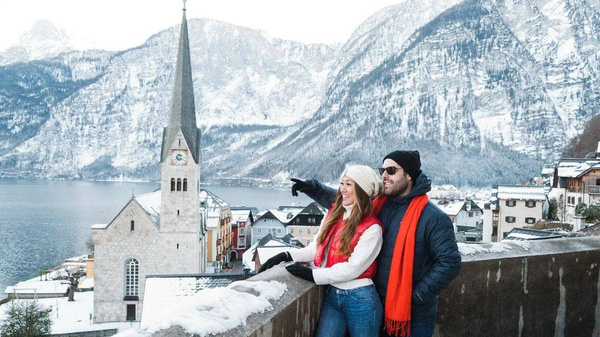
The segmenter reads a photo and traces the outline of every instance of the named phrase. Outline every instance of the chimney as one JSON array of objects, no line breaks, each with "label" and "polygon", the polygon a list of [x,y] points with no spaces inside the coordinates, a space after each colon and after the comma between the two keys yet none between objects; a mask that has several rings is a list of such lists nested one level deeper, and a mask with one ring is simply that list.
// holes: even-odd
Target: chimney
[{"label": "chimney", "polygon": [[597,149],[596,154],[596,159],[600,159],[600,142],[599,140]]}]

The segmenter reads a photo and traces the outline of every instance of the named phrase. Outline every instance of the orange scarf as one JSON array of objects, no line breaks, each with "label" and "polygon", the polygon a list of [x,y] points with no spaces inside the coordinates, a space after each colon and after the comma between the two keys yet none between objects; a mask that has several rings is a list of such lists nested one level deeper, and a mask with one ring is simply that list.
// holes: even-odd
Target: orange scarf
[{"label": "orange scarf", "polygon": [[[389,276],[385,307],[385,331],[389,334],[404,336],[409,336],[410,334],[412,289],[415,235],[419,218],[428,201],[427,195],[420,195],[412,199],[402,220],[395,244]],[[373,203],[374,209],[374,214],[377,214],[387,199],[385,196],[376,198]]]}]

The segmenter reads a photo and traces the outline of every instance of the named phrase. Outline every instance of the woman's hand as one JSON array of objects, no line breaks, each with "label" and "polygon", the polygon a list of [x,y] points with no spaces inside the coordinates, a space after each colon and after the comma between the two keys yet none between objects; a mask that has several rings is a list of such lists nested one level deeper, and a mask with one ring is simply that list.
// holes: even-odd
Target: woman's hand
[{"label": "woman's hand", "polygon": [[294,264],[287,266],[286,267],[287,271],[291,273],[293,275],[301,278],[311,282],[315,282],[313,276],[312,269],[302,265],[299,263],[294,263]]},{"label": "woman's hand", "polygon": [[259,269],[258,273],[260,273],[282,262],[287,262],[292,261],[291,255],[287,252],[283,252],[274,256],[269,259],[263,263]]}]

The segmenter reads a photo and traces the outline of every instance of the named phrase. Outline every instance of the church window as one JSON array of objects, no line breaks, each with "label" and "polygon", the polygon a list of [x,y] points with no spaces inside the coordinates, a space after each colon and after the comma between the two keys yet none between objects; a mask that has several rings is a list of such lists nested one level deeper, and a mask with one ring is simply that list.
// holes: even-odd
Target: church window
[{"label": "church window", "polygon": [[133,231],[134,231],[135,228],[135,224],[134,220],[131,220],[130,226],[130,230]]},{"label": "church window", "polygon": [[180,214],[180,210],[177,210],[177,216],[181,215]]},{"label": "church window", "polygon": [[183,183],[183,191],[187,191],[187,188],[188,182],[186,178],[184,178]]},{"label": "church window", "polygon": [[177,181],[177,191],[181,191],[182,187],[182,185],[181,187],[182,183],[180,178],[178,178]]},{"label": "church window", "polygon": [[128,259],[125,264],[125,296],[138,296],[139,271],[139,262],[135,259]]},{"label": "church window", "polygon": [[177,244],[177,249],[179,249],[179,244]]},{"label": "church window", "polygon": [[171,191],[175,191],[175,180],[173,177],[171,180]]}]

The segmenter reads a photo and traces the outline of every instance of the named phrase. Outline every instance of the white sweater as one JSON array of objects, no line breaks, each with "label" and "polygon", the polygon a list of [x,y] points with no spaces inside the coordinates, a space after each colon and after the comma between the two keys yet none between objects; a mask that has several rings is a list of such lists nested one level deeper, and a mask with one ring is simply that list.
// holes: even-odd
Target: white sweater
[{"label": "white sweater", "polygon": [[[320,285],[329,284],[337,288],[344,289],[351,289],[374,284],[370,278],[355,279],[360,275],[374,262],[380,251],[382,244],[382,228],[378,225],[374,225],[364,231],[347,262],[341,262],[329,267],[325,267],[327,263],[327,254],[329,249],[329,245],[325,248],[324,257],[320,267],[313,269],[313,276],[316,284]],[[290,255],[295,262],[313,262],[316,252],[316,240],[313,240],[308,246],[301,249],[289,250]],[[344,221],[349,216],[353,206],[344,206],[345,210],[343,217]],[[326,216],[320,226],[322,227]]]}]

